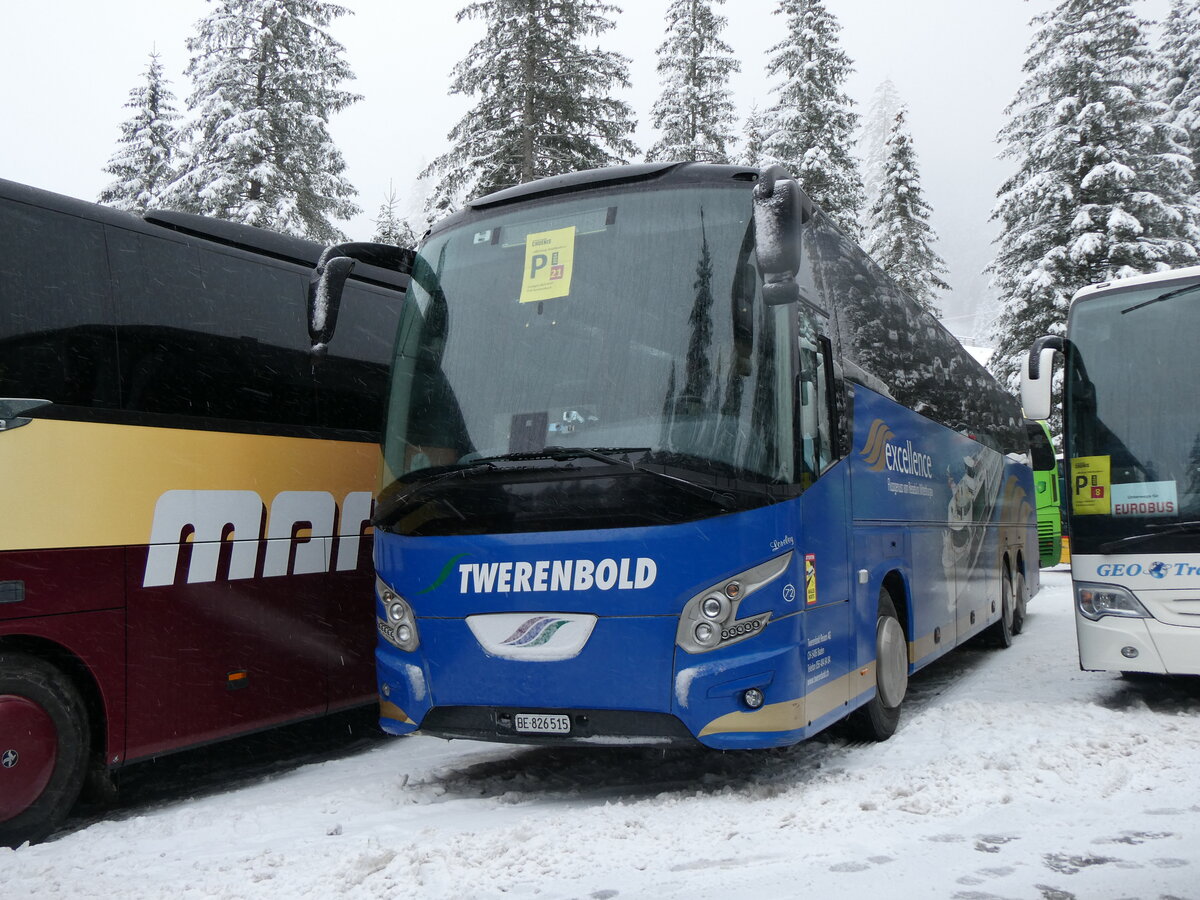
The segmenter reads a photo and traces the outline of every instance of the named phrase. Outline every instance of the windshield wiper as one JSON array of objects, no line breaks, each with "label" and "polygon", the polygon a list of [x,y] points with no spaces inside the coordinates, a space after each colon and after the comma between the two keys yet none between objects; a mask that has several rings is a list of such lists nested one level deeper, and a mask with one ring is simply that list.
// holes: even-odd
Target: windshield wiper
[{"label": "windshield wiper", "polygon": [[1125,309],[1121,310],[1121,314],[1123,315],[1150,305],[1199,290],[1200,290],[1200,284],[1194,284],[1174,289],[1167,291],[1148,300]]},{"label": "windshield wiper", "polygon": [[[543,452],[552,458],[559,459],[583,457],[630,469],[666,482],[683,491],[703,498],[728,511],[735,507],[734,497],[728,492],[722,491],[698,481],[654,470],[635,462],[627,457],[629,453],[649,453],[652,448],[604,448],[598,449],[578,447],[547,446]],[[618,458],[617,453],[624,455]]]},{"label": "windshield wiper", "polygon": [[559,463],[581,458],[586,458],[646,475],[670,485],[676,489],[702,498],[726,511],[736,509],[736,502],[733,494],[698,481],[649,468],[631,459],[629,454],[648,454],[652,450],[648,447],[610,448],[548,446],[540,450],[521,451],[477,457],[467,462],[428,475],[406,489],[392,496],[380,499],[371,524],[385,529],[393,524],[401,511],[412,501],[433,487],[455,478],[471,478],[484,472],[499,472],[505,470],[497,463],[519,463],[546,460]]},{"label": "windshield wiper", "polygon": [[1102,553],[1108,553],[1127,545],[1138,543],[1164,536],[1178,534],[1193,534],[1200,533],[1200,521],[1183,522],[1157,525],[1148,525],[1145,533],[1132,535],[1100,545],[1097,549]]}]

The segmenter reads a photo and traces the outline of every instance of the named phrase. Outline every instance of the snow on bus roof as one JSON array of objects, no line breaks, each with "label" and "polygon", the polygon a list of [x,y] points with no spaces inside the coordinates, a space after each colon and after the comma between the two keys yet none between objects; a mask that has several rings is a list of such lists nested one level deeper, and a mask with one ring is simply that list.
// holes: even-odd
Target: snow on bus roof
[{"label": "snow on bus roof", "polygon": [[1094,294],[1116,290],[1125,290],[1151,284],[1158,284],[1193,278],[1200,278],[1200,266],[1193,266],[1183,268],[1171,269],[1088,285],[1078,290],[1072,298],[1071,303]]}]

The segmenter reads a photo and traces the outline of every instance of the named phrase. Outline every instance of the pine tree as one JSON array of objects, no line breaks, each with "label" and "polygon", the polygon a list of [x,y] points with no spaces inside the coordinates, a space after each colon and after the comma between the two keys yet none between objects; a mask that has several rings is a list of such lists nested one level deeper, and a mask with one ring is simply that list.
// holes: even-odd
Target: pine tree
[{"label": "pine tree", "polygon": [[760,111],[756,105],[752,105],[750,112],[745,121],[743,131],[745,136],[742,149],[738,156],[738,161],[741,165],[757,167],[764,165],[764,151],[766,135],[768,124],[766,114]]},{"label": "pine tree", "polygon": [[885,146],[887,152],[880,189],[870,211],[870,240],[866,249],[887,274],[910,296],[934,315],[941,315],[936,302],[937,292],[950,289],[943,277],[947,272],[945,262],[932,247],[937,238],[928,221],[931,210],[922,195],[915,151],[907,127],[907,109],[902,105],[896,114]]},{"label": "pine tree", "polygon": [[740,65],[732,56],[732,48],[719,37],[728,20],[714,13],[712,6],[725,0],[672,0],[667,12],[667,38],[658,49],[658,72],[662,81],[662,91],[652,110],[652,122],[663,134],[647,153],[647,161],[688,160],[723,164],[729,162],[729,148],[735,139],[731,132],[735,117],[732,93],[728,86],[730,75],[740,70]]},{"label": "pine tree", "polygon": [[1168,105],[1172,122],[1187,133],[1186,145],[1192,160],[1193,180],[1200,171],[1200,0],[1173,0],[1170,13],[1164,24],[1162,53],[1166,67],[1165,82],[1161,98]]},{"label": "pine tree", "polygon": [[1067,0],[1033,20],[1038,27],[1023,68],[1028,74],[1008,111],[1012,118],[1000,133],[1005,155],[1017,161],[1017,173],[1002,186],[994,215],[1002,224],[999,249],[989,269],[1004,308],[997,321],[997,350],[989,366],[1015,389],[1021,359],[1038,335],[1063,332],[1069,298],[1084,285],[1194,262],[1197,212],[1189,199],[1192,184],[1190,161],[1178,140],[1179,130],[1164,121],[1165,107],[1150,97],[1158,61],[1146,42],[1144,22],[1135,17],[1129,0]]},{"label": "pine tree", "polygon": [[169,202],[176,208],[304,236],[327,243],[345,239],[333,220],[350,218],[361,210],[351,201],[356,192],[343,174],[346,164],[327,129],[331,116],[361,98],[336,86],[353,76],[343,57],[344,47],[326,32],[327,25],[350,11],[322,0],[211,0],[217,7],[197,24],[197,34],[186,44],[193,55],[186,71],[195,86],[188,105],[194,117],[185,134],[191,145],[183,174],[170,189]]},{"label": "pine tree", "polygon": [[853,67],[850,58],[838,45],[837,36],[842,27],[826,9],[823,0],[781,0],[775,12],[786,16],[787,37],[771,48],[767,71],[770,76],[782,76],[782,80],[773,90],[779,101],[770,111],[772,122],[764,152],[794,174],[811,197],[847,234],[856,239],[861,236],[858,219],[864,200],[862,183],[852,151],[853,136],[858,120],[843,86]]},{"label": "pine tree", "polygon": [[394,186],[389,185],[389,189],[374,221],[375,229],[371,242],[389,244],[409,248],[415,247],[418,238],[411,226],[398,212],[399,201]]},{"label": "pine tree", "polygon": [[178,140],[177,122],[181,117],[173,103],[174,99],[157,53],[152,51],[143,83],[131,90],[125,107],[134,110],[134,115],[122,124],[118,150],[112,156],[103,170],[117,179],[100,192],[99,202],[119,209],[140,213],[156,204],[160,191],[173,181],[176,175],[173,162]]},{"label": "pine tree", "polygon": [[451,92],[476,96],[478,101],[449,134],[451,149],[433,161],[421,176],[438,176],[439,182],[429,204],[435,212],[451,211],[462,201],[542,177],[626,162],[637,150],[629,137],[634,127],[630,105],[611,96],[613,87],[629,87],[627,57],[583,45],[586,39],[615,27],[607,15],[620,9],[601,0],[477,0],[458,11],[458,20],[482,19],[487,33],[454,68]]},{"label": "pine tree", "polygon": [[[890,79],[886,79],[876,87],[867,112],[863,117],[856,145],[857,152],[862,164],[861,169],[865,197],[869,203],[879,196],[884,181],[888,158],[887,144],[897,115],[902,105],[899,93]],[[869,208],[862,224],[867,235],[866,244],[871,244]]]}]

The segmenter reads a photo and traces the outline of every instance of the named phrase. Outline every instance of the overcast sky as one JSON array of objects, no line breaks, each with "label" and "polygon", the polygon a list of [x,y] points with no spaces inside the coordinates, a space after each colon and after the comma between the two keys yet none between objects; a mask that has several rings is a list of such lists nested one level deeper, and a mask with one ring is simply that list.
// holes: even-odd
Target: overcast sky
[{"label": "overcast sky", "polygon": [[[1011,168],[997,157],[996,133],[1004,123],[1003,112],[1021,82],[1024,52],[1032,35],[1028,20],[1054,5],[1048,0],[825,0],[842,25],[841,42],[856,68],[846,88],[864,114],[877,84],[889,77],[910,109],[910,121],[924,187],[957,298],[942,301],[952,331],[969,335],[973,323],[963,316],[984,293],[982,269],[991,258],[996,226],[988,220],[998,187]],[[182,74],[187,62],[185,42],[212,5],[204,0],[1,0],[6,30],[0,61],[6,135],[0,142],[0,177],[92,200],[110,179],[101,171],[116,147],[130,89],[139,83],[152,50],[158,50],[182,111],[191,88]],[[366,239],[391,181],[404,202],[418,170],[446,149],[446,134],[471,104],[468,98],[447,95],[450,71],[482,33],[481,23],[454,21],[465,0],[341,0],[356,14],[334,22],[331,33],[347,47],[346,57],[358,79],[347,86],[365,98],[333,120],[332,133],[344,155],[364,213],[345,228],[353,239]],[[602,39],[605,47],[630,56],[632,89],[624,94],[638,117],[637,143],[644,150],[656,139],[648,119],[659,88],[654,51],[664,38],[665,0],[621,0],[617,28]],[[764,109],[775,100],[765,70],[768,49],[780,38],[783,25],[775,0],[733,0],[718,9],[731,20],[724,36],[743,65],[731,84],[742,119],[753,103]],[[1136,5],[1145,17],[1164,17],[1170,0],[1147,0]]]}]

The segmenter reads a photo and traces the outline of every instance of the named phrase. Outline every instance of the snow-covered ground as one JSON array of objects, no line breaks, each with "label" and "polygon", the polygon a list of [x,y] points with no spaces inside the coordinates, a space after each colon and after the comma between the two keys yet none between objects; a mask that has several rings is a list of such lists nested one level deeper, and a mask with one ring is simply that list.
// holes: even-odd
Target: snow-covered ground
[{"label": "snow-covered ground", "polygon": [[104,815],[79,818],[47,844],[0,851],[0,894],[7,900],[31,897],[358,897],[721,898],[738,897],[939,898],[1200,898],[1200,688],[1194,683],[1079,672],[1076,661],[1068,571],[1044,572],[1044,590],[1031,604],[1025,631],[1008,651],[964,648],[915,678],[900,732],[883,745],[854,744],[833,733],[784,751],[724,753],[585,749],[566,751],[410,737],[353,739],[284,762],[258,760],[236,771],[240,743],[129,770],[118,807]]}]

